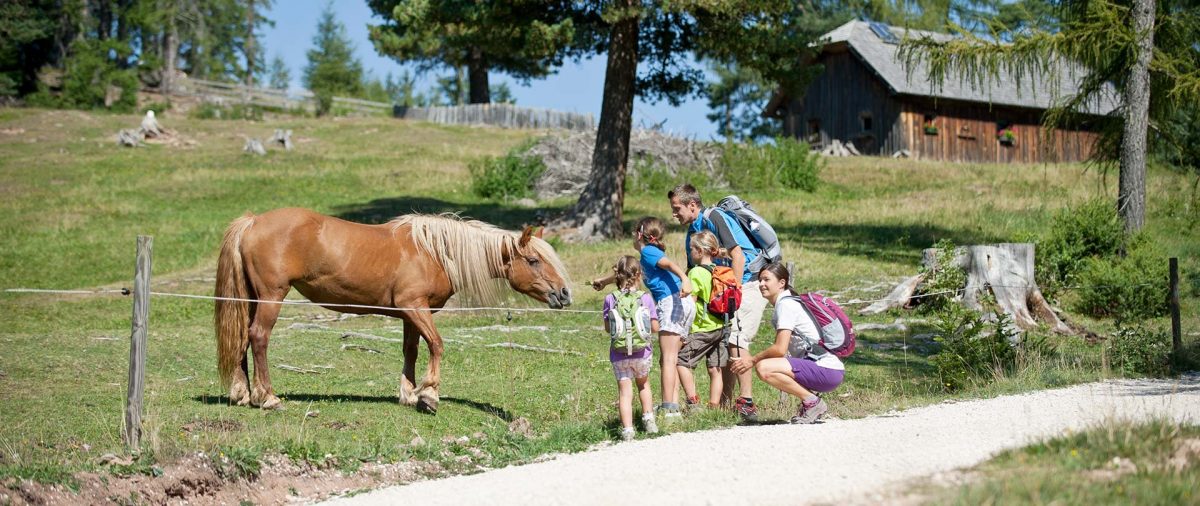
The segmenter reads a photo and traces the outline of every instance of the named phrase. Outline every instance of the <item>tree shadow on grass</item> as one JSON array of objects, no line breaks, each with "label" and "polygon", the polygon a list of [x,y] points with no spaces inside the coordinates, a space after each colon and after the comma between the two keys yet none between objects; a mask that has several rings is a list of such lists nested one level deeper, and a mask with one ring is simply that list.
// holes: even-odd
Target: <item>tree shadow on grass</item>
[{"label": "tree shadow on grass", "polygon": [[939,240],[948,239],[957,245],[982,244],[1004,242],[1010,239],[989,234],[981,230],[950,229],[930,224],[906,225],[817,223],[803,223],[790,226],[782,226],[774,228],[782,240],[788,240],[821,252],[846,256],[858,256],[901,264],[919,265],[923,249],[931,247]]},{"label": "tree shadow on grass", "polygon": [[[416,213],[426,214],[455,213],[462,217],[486,222],[507,230],[521,230],[525,225],[541,226],[564,212],[570,204],[562,206],[540,204],[535,207],[525,207],[489,201],[462,203],[426,197],[406,196],[400,197],[377,199],[366,203],[334,207],[334,216],[353,222],[371,224],[381,224],[401,215]],[[624,230],[629,231],[640,216],[625,214],[622,222]]]},{"label": "tree shadow on grass", "polygon": [[511,422],[515,419],[512,414],[506,410],[488,403],[480,402],[471,400],[452,397],[442,397],[440,401],[448,403],[457,404],[472,408],[488,414],[494,415],[507,423]]},{"label": "tree shadow on grass", "polygon": [[[280,395],[280,397],[285,401],[344,403],[370,403],[393,404],[401,406],[397,396],[378,396],[343,394],[301,394]],[[446,403],[462,405],[497,417],[506,422],[511,422],[514,418],[512,414],[506,410],[488,403],[452,397],[442,397],[441,401]],[[208,405],[229,405],[229,397],[224,395],[218,396],[199,395],[193,397],[193,401]]]},{"label": "tree shadow on grass", "polygon": [[455,213],[463,217],[487,222],[505,229],[515,230],[527,225],[541,225],[548,219],[562,212],[563,207],[551,206],[523,207],[494,202],[484,201],[467,203],[453,202],[434,198],[414,196],[397,197],[376,199],[366,203],[334,207],[335,216],[354,222],[372,224],[384,223],[400,215],[416,213],[428,214]]}]

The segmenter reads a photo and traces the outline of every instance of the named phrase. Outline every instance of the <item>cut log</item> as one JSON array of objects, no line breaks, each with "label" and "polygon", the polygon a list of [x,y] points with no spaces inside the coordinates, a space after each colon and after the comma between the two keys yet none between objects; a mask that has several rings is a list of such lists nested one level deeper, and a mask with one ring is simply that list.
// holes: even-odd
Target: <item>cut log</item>
[{"label": "cut log", "polygon": [[906,307],[910,301],[912,296],[920,282],[924,280],[925,274],[922,273],[904,280],[883,299],[859,311],[859,314],[868,315],[881,313],[893,307]]},{"label": "cut log", "polygon": [[118,132],[117,138],[117,142],[121,145],[129,147],[138,147],[142,146],[143,135],[137,130],[127,129],[123,129]]}]

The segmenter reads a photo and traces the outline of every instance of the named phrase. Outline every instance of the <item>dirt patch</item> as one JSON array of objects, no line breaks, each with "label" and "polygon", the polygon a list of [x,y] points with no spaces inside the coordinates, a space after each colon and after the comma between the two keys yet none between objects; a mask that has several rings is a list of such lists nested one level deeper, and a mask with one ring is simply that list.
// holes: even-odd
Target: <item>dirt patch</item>
[{"label": "dirt patch", "polygon": [[257,505],[309,503],[352,492],[372,489],[386,485],[407,483],[443,474],[445,470],[438,463],[406,462],[387,464],[365,463],[355,473],[347,474],[338,469],[294,462],[285,456],[271,455],[263,458],[259,476],[253,479],[225,478],[209,457],[198,453],[155,469],[156,476],[141,474],[120,476],[103,473],[85,472],[74,474],[79,491],[73,491],[65,485],[53,485],[9,479],[0,484],[0,504],[27,505],[62,504],[160,504],[217,505],[239,504],[245,500]]},{"label": "dirt patch", "polygon": [[180,428],[185,432],[189,434],[199,432],[233,432],[242,430],[242,423],[232,420],[200,419],[195,421],[185,424]]}]

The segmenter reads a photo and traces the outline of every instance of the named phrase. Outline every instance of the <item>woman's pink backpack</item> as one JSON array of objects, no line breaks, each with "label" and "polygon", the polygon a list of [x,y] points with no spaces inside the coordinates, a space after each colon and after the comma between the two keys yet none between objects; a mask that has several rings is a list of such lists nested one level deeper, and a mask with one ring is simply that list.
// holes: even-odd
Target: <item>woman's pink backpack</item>
[{"label": "woman's pink backpack", "polygon": [[845,358],[852,354],[856,345],[856,338],[850,320],[842,308],[833,301],[817,293],[807,293],[789,297],[798,301],[815,323],[820,335],[821,346],[838,357]]}]

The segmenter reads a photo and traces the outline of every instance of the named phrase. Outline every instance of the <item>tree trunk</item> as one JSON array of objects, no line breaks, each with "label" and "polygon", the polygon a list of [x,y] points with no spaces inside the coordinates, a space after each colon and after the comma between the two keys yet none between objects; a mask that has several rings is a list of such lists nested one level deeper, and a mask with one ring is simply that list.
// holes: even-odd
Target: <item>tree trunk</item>
[{"label": "tree trunk", "polygon": [[1153,48],[1155,0],[1135,0],[1132,7],[1133,25],[1138,37],[1135,48],[1136,54],[1124,92],[1126,109],[1121,146],[1118,203],[1118,211],[1123,220],[1126,233],[1131,234],[1141,229],[1144,225],[1145,205],[1145,188],[1148,116],[1150,96],[1150,81],[1149,70]]},{"label": "tree trunk", "polygon": [[[617,237],[623,233],[622,218],[624,183],[627,167],[638,56],[638,19],[636,14],[628,14],[614,24],[611,33],[602,106],[589,180],[576,205],[552,225],[552,229],[578,228],[568,238],[576,240],[594,240]],[[632,0],[624,0],[626,11],[633,11],[637,3]]]},{"label": "tree trunk", "polygon": [[244,50],[246,61],[246,66],[245,85],[248,87],[254,87],[255,55],[255,6],[253,0],[248,0],[246,8],[247,10],[247,31],[244,46]]},{"label": "tree trunk", "polygon": [[486,60],[479,48],[472,48],[470,58],[468,63],[469,83],[469,103],[474,104],[485,104],[490,103],[490,94],[488,68]]},{"label": "tree trunk", "polygon": [[176,68],[176,59],[178,51],[178,37],[176,21],[175,17],[176,13],[172,11],[169,17],[167,30],[164,37],[163,44],[163,62],[162,93],[169,98],[170,95],[173,91],[173,87]]}]

